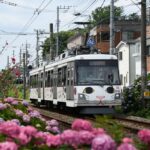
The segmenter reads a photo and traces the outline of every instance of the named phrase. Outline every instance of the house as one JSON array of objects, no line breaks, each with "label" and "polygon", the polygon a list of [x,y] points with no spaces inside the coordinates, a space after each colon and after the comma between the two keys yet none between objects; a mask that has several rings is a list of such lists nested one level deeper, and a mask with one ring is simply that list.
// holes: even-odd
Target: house
[{"label": "house", "polygon": [[[118,52],[118,56],[119,66],[120,76],[122,84],[122,87],[127,86],[128,86],[134,83],[134,80],[141,76],[141,38],[137,38],[136,40],[125,41],[121,41],[116,47],[116,48]],[[150,56],[149,58],[150,50],[150,37],[148,37],[147,40],[147,73],[150,73]]]},{"label": "house", "polygon": [[[116,47],[119,43],[120,41],[124,41],[136,39],[136,38],[140,37],[140,22],[136,22],[128,20],[124,20],[126,21],[116,21],[115,24],[115,33],[114,46]],[[105,54],[109,53],[110,41],[110,31],[109,24],[99,24],[99,25],[95,27],[90,30],[88,36],[92,36],[95,41],[95,43],[94,47],[96,47],[101,53],[105,53]],[[68,41],[67,48],[70,49],[76,47],[85,45],[87,40],[87,34],[82,34],[79,32],[74,36],[68,39]],[[129,27],[130,25],[130,29]]]},{"label": "house", "polygon": [[[141,23],[136,21],[136,22],[134,21],[126,20],[124,21],[117,21],[115,22],[114,33],[114,47],[116,47],[119,43],[120,41],[124,41],[136,39],[136,38],[140,37],[140,25]],[[101,53],[109,53],[110,45],[110,31],[109,24],[99,24],[97,27],[96,45],[96,46],[99,50],[100,48]]]}]

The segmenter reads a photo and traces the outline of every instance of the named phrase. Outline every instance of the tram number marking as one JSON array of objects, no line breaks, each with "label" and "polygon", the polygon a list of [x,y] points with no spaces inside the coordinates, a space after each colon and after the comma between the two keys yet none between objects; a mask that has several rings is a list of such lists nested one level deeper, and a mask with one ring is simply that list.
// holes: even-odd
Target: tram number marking
[{"label": "tram number marking", "polygon": [[103,104],[102,100],[106,97],[104,96],[96,96],[97,99],[99,99],[99,104],[102,104],[103,106]]}]

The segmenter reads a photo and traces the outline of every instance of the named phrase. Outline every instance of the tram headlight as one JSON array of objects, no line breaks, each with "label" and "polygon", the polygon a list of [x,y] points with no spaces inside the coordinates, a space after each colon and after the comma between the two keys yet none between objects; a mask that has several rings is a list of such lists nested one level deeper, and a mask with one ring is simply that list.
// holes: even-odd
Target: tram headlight
[{"label": "tram headlight", "polygon": [[86,98],[84,94],[78,94],[78,99],[81,100],[86,100]]},{"label": "tram headlight", "polygon": [[115,93],[115,99],[120,99],[121,97],[120,93]]}]

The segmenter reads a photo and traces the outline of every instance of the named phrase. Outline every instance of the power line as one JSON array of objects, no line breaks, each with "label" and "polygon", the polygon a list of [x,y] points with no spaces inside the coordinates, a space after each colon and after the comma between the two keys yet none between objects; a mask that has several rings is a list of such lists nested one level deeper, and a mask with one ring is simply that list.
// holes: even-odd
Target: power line
[{"label": "power line", "polygon": [[[2,3],[10,6],[24,8],[22,9],[35,10],[36,8],[31,7],[22,5],[15,3],[10,2],[8,1],[0,0],[0,3]],[[54,10],[45,10],[45,12],[54,12]],[[40,12],[40,9],[39,10]]]},{"label": "power line", "polygon": [[[99,0],[94,0],[88,7],[84,9],[81,13],[82,14],[94,4],[94,3],[98,1]],[[66,26],[70,24],[78,18],[80,17],[78,16],[76,16],[76,17],[72,19],[69,23],[65,24],[62,28],[64,28]]]},{"label": "power line", "polygon": [[[31,27],[31,25],[35,20],[39,14],[41,14],[44,10],[52,1],[52,0],[47,3],[42,9],[42,10],[39,11],[39,10],[42,6],[46,0],[43,0],[37,9],[36,8],[32,16],[31,17],[23,27],[21,31],[18,33],[14,39],[14,41],[13,39],[10,43],[10,45],[15,42],[20,35],[24,33],[23,32],[29,28],[30,25]],[[6,48],[6,47],[2,50],[4,51]]]}]

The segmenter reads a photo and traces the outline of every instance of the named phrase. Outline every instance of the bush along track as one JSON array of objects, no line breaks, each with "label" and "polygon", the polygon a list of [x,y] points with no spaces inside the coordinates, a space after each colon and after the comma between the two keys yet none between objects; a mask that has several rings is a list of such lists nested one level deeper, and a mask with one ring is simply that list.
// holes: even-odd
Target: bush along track
[{"label": "bush along track", "polygon": [[25,100],[21,101],[18,101],[13,98],[9,97],[1,101],[0,104],[0,150],[55,150],[53,149],[62,150],[120,150],[134,150],[139,149],[148,150],[150,147],[148,147],[150,144],[150,130],[146,129],[138,131],[138,146],[132,138],[126,137],[122,138],[121,142],[116,141],[102,128],[96,128],[92,126],[91,122],[83,119],[75,119],[72,124],[71,129],[63,130],[65,131],[60,131],[59,127],[59,123],[54,119],[50,120],[46,120],[42,118],[39,112],[32,109]]}]

